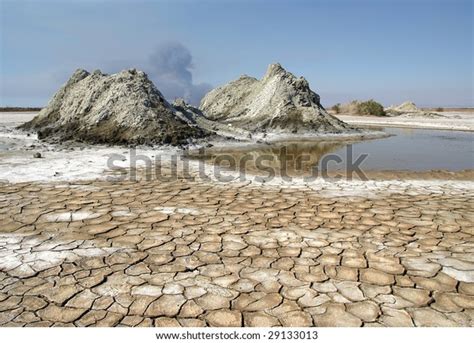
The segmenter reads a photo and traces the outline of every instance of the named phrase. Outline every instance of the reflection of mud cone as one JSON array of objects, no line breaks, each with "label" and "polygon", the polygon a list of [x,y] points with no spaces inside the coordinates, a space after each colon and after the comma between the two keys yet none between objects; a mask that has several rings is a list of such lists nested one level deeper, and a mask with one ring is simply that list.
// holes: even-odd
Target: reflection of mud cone
[{"label": "reflection of mud cone", "polygon": [[196,154],[188,155],[190,158],[202,159],[206,160],[213,164],[223,156],[230,158],[235,161],[236,166],[244,166],[246,171],[257,174],[268,173],[268,168],[271,168],[275,175],[284,176],[298,176],[313,175],[314,171],[322,157],[343,147],[347,143],[341,142],[295,142],[286,144],[279,144],[271,146],[267,146],[249,147],[245,149],[221,151],[217,150],[212,151],[210,150],[206,151],[207,155]]}]

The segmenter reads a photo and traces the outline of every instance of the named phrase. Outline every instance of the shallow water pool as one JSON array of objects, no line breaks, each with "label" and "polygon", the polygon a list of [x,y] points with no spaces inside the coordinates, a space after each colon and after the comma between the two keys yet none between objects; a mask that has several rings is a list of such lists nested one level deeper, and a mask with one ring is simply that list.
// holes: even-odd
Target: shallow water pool
[{"label": "shallow water pool", "polygon": [[268,171],[271,167],[278,175],[283,170],[290,175],[304,175],[312,172],[316,165],[321,171],[326,169],[330,171],[347,170],[350,165],[357,165],[356,161],[361,161],[358,165],[363,171],[423,171],[438,170],[457,171],[469,169],[474,169],[474,133],[454,131],[418,129],[386,128],[378,128],[393,136],[383,138],[353,142],[329,141],[294,141],[265,144],[252,145],[241,148],[209,148],[198,154],[190,154],[191,158],[199,159],[228,168],[252,171]]}]

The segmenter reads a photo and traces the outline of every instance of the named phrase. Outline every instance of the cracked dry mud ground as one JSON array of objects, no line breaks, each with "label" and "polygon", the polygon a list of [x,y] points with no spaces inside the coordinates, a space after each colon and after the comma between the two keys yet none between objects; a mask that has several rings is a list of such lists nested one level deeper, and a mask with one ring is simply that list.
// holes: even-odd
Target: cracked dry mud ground
[{"label": "cracked dry mud ground", "polygon": [[222,185],[188,180],[110,183],[103,181],[57,184],[0,184],[0,326],[333,326],[474,326],[474,276],[473,199],[469,190],[441,186],[435,190],[429,187],[388,192],[374,192],[371,197],[331,197],[309,188],[287,188],[255,187],[250,184]]}]

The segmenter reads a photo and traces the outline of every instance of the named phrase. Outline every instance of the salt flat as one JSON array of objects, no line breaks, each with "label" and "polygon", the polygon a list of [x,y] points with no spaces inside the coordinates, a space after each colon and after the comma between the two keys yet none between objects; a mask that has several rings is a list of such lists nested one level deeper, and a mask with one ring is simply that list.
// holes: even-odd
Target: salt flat
[{"label": "salt flat", "polygon": [[335,115],[340,119],[350,124],[376,126],[389,126],[402,127],[440,129],[449,130],[474,131],[474,114],[470,112],[439,112],[445,117],[434,118],[419,116],[414,116],[406,115],[391,117],[359,116],[349,115]]}]

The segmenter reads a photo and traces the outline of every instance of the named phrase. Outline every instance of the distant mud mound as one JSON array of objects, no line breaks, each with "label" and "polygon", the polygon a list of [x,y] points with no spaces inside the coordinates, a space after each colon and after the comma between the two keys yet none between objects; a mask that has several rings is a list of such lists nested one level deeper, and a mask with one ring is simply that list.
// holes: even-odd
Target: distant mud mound
[{"label": "distant mud mound", "polygon": [[397,106],[394,105],[387,108],[386,112],[391,114],[394,115],[398,115],[410,113],[419,113],[423,112],[411,101],[407,101]]},{"label": "distant mud mound", "polygon": [[186,144],[190,139],[204,137],[207,133],[196,125],[192,125],[178,115],[176,109],[165,100],[163,96],[148,78],[144,72],[132,69],[109,75],[104,74],[99,71],[95,71],[91,74],[84,70],[77,70],[67,82],[54,96],[45,108],[32,120],[19,127],[23,129],[37,131],[40,139],[48,139],[60,141],[72,140],[93,143],[132,144]]},{"label": "distant mud mound", "polygon": [[422,111],[415,105],[415,103],[408,101],[407,101],[394,108],[393,109],[399,112],[418,112]]},{"label": "distant mud mound", "polygon": [[248,76],[244,76],[223,86],[210,91],[201,101],[200,109],[208,119],[254,132],[277,132],[300,133],[312,132],[317,133],[342,133],[356,131],[352,127],[327,113],[321,104],[319,95],[311,90],[307,81],[303,77],[297,78],[277,64],[271,64],[262,80],[258,80]]},{"label": "distant mud mound", "polygon": [[407,101],[397,106],[391,106],[386,109],[386,111],[389,115],[394,116],[416,117],[433,118],[441,118],[446,116],[439,114],[431,112],[424,111],[418,108],[412,101]]}]

